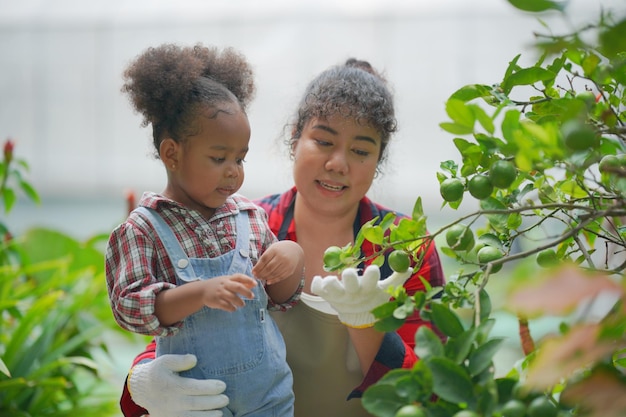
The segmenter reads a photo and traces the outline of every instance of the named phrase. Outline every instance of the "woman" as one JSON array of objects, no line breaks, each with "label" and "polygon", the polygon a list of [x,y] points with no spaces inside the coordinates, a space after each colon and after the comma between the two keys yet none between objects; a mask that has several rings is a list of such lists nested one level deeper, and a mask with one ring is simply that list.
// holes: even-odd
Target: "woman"
[{"label": "woman", "polygon": [[[382,219],[390,210],[369,200],[366,195],[387,153],[387,145],[396,128],[393,98],[385,80],[367,62],[350,59],[343,65],[329,68],[313,79],[307,88],[296,111],[288,144],[293,160],[294,187],[282,194],[269,196],[257,202],[268,213],[268,223],[279,240],[296,240],[305,252],[305,285],[301,301],[292,308],[273,315],[283,335],[287,348],[287,360],[294,374],[295,417],[359,417],[369,415],[355,398],[392,368],[411,368],[417,359],[414,350],[414,333],[420,325],[431,325],[414,315],[395,333],[382,333],[374,329],[368,301],[377,294],[368,293],[353,299],[349,311],[342,311],[345,306],[311,294],[313,278],[324,276],[323,253],[329,246],[343,246],[353,241],[361,226],[374,218]],[[147,412],[136,404],[146,408],[152,416],[169,415],[194,415],[191,410],[204,410],[196,415],[220,416],[219,408],[228,400],[222,393],[224,386],[218,381],[181,379],[175,372],[195,366],[195,358],[187,356],[172,356],[153,361],[153,346],[149,345],[146,351],[137,357],[126,384],[121,404],[125,416],[139,416]],[[427,248],[421,267],[403,284],[410,294],[424,289],[420,277],[437,287],[445,283],[437,251],[432,246]],[[366,270],[382,279],[389,277],[392,271],[386,265],[378,271],[374,266]],[[364,255],[373,250],[369,245],[363,245]]]}]

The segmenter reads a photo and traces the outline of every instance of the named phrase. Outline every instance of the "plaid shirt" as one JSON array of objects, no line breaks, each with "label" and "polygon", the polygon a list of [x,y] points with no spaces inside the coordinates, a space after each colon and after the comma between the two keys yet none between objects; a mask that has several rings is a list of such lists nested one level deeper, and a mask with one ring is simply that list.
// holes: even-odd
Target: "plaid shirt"
[{"label": "plaid shirt", "polygon": [[[177,331],[181,323],[168,327],[161,326],[154,312],[155,297],[159,292],[176,286],[176,275],[170,259],[153,226],[141,215],[132,212],[128,219],[114,230],[110,236],[106,252],[106,278],[113,315],[120,326],[130,331],[146,335],[165,336]],[[250,258],[255,265],[262,253],[277,240],[269,228],[264,211],[250,201],[239,195],[233,195],[207,220],[196,211],[188,209],[173,201],[154,193],[145,193],[139,204],[156,210],[172,229],[188,257],[195,258],[216,257],[231,251],[236,245],[236,215],[241,211],[246,211],[249,215],[250,233]],[[268,308],[274,310],[285,310],[297,303],[303,284],[287,303],[277,305],[270,300]]]}]

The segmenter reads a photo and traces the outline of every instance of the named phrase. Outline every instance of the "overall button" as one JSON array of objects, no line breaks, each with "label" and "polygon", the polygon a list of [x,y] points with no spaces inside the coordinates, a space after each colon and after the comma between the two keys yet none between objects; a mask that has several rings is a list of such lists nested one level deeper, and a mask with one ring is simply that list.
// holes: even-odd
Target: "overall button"
[{"label": "overall button", "polygon": [[241,256],[246,257],[250,256],[249,255],[249,251],[245,249],[240,249],[240,252]]},{"label": "overall button", "polygon": [[180,268],[186,268],[188,266],[189,262],[187,259],[180,259],[179,261],[178,259],[177,266]]}]

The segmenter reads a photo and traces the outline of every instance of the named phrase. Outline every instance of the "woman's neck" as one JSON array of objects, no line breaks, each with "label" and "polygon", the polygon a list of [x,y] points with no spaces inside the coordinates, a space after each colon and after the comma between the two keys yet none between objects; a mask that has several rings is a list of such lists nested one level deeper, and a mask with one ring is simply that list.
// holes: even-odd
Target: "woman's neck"
[{"label": "woman's neck", "polygon": [[309,206],[301,199],[296,198],[294,209],[294,218],[297,240],[305,252],[305,292],[310,293],[310,284],[315,274],[324,276],[330,274],[323,269],[323,255],[325,250],[332,245],[342,247],[354,240],[353,224],[358,211],[358,207],[351,211],[340,215],[329,216]]}]

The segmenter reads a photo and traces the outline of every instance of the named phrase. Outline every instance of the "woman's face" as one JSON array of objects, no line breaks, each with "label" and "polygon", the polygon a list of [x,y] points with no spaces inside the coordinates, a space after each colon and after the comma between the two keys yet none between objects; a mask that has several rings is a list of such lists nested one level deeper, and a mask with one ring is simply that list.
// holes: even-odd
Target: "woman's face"
[{"label": "woman's face", "polygon": [[312,119],[304,126],[301,136],[294,144],[294,179],[299,195],[318,211],[331,215],[340,215],[355,209],[361,199],[368,191],[375,176],[381,150],[381,137],[377,130],[368,125],[361,125],[352,118],[335,115],[325,119]]}]

